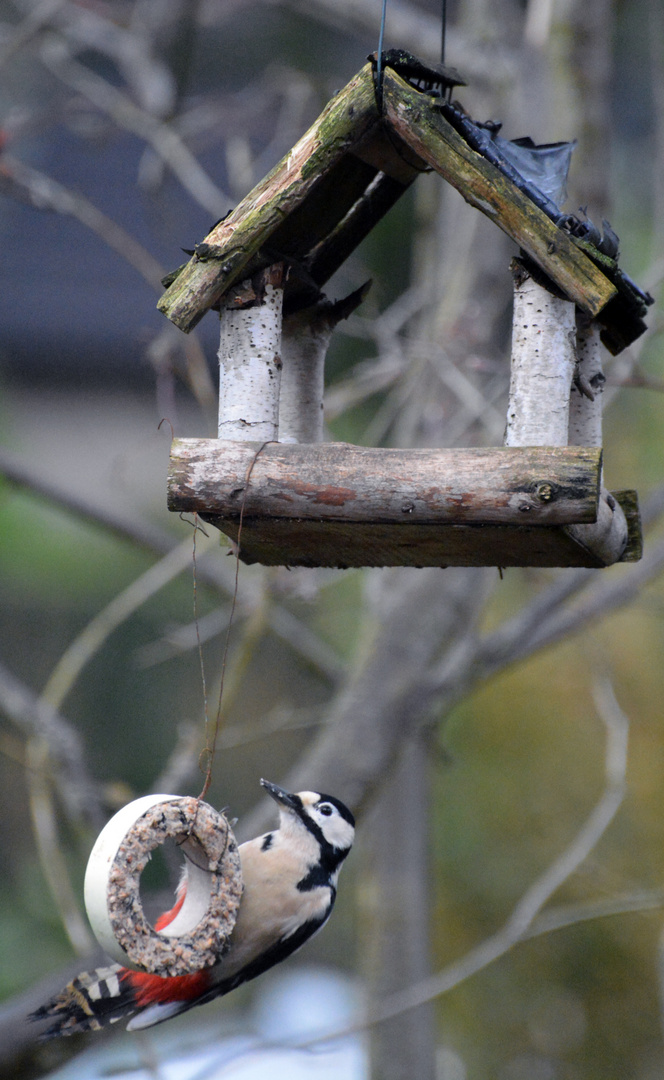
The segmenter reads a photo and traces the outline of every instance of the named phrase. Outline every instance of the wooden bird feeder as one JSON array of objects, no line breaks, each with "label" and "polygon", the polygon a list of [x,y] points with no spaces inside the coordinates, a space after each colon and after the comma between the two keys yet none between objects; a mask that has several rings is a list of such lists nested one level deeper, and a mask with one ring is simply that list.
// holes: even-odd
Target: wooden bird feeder
[{"label": "wooden bird feeder", "polygon": [[[644,332],[646,306],[653,301],[618,269],[614,247],[581,219],[567,215],[496,150],[490,125],[476,125],[450,100],[452,88],[464,82],[452,69],[427,66],[399,50],[384,55],[379,79],[375,56],[330,103],[292,150],[196,248],[191,260],[168,278],[159,309],[186,333],[213,307],[221,312],[219,439],[175,439],[172,447],[168,494],[170,510],[197,513],[236,541],[242,514],[241,559],[270,565],[347,567],[400,565],[603,566],[640,557],[641,539],[636,493],[606,491],[602,479],[600,339],[614,355]],[[425,450],[375,449],[322,441],[324,358],[334,325],[363,299],[363,289],[334,305],[322,298],[321,287],[419,175],[433,169],[518,243],[522,255],[514,263],[514,320],[511,380],[505,446],[485,449]]]}]

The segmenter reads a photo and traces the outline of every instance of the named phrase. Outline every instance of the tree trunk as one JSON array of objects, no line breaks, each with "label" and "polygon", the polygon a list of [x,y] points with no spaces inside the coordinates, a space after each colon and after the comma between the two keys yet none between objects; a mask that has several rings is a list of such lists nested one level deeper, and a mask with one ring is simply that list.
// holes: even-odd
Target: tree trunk
[{"label": "tree trunk", "polygon": [[[364,892],[363,932],[368,979],[369,1007],[391,994],[426,977],[430,972],[430,906],[428,822],[429,794],[429,768],[426,745],[422,739],[411,739],[404,746],[394,768],[384,781],[380,795],[363,828],[364,871],[369,875]],[[436,1080],[436,1039],[434,1006],[429,1003],[376,1026],[372,1034],[370,1055],[372,1080]]]}]

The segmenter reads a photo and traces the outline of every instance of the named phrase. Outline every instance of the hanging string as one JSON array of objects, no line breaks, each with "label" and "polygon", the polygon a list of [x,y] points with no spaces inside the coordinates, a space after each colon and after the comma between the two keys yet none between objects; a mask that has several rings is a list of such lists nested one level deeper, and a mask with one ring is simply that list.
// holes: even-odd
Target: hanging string
[{"label": "hanging string", "polygon": [[446,47],[447,10],[447,0],[441,0],[441,64],[445,65]]},{"label": "hanging string", "polygon": [[193,579],[193,610],[198,654],[202,685],[203,703],[206,738],[206,749],[209,742],[209,731],[210,727],[207,686],[203,652],[202,640],[200,634],[200,626],[198,602],[197,547],[197,534],[199,530],[207,535],[199,522],[198,514],[194,512],[194,528],[192,557]]},{"label": "hanging string", "polygon": [[[243,496],[240,510],[237,539],[235,546],[235,576],[232,600],[222,659],[218,702],[214,725],[210,723],[201,643],[198,628],[198,617],[196,612],[196,630],[201,668],[203,675],[203,690],[204,698],[206,743],[199,759],[201,770],[204,774],[203,788],[198,796],[198,800],[204,799],[212,782],[212,772],[222,717],[222,702],[231,634],[238,597],[241,539],[247,495],[251,476],[255,465],[262,451],[272,440],[266,440],[254,454],[246,473]],[[196,596],[195,529],[194,536],[194,598]],[[196,528],[198,528],[198,516],[195,515]]]}]

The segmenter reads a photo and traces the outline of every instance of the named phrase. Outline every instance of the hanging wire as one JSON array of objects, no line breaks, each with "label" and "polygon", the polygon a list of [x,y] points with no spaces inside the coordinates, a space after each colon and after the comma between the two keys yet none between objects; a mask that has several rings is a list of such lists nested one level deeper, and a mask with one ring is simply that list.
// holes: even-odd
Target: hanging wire
[{"label": "hanging wire", "polygon": [[382,58],[386,17],[387,0],[383,0],[379,36],[377,56],[377,63],[376,76],[377,86],[381,88]]},{"label": "hanging wire", "polygon": [[[387,0],[382,0],[382,6],[377,57],[377,82],[379,86],[381,85],[382,61],[386,16]],[[446,48],[447,10],[447,0],[441,0],[441,64],[445,64]]]}]

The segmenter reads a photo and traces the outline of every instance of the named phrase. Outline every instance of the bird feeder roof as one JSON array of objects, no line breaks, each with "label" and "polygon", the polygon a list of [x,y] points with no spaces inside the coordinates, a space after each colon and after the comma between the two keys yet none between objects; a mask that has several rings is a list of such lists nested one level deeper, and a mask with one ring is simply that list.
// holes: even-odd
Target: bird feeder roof
[{"label": "bird feeder roof", "polygon": [[375,55],[328,104],[320,117],[272,171],[197,245],[190,260],[163,281],[167,288],[157,307],[185,333],[192,329],[209,309],[217,306],[231,288],[273,262],[284,260],[290,269],[283,302],[287,313],[316,301],[322,287],[422,171],[436,171],[517,243],[529,265],[555,288],[602,325],[602,341],[615,355],[645,331],[643,317],[652,298],[636,286],[618,267],[612,232],[606,241],[589,222],[564,213],[498,151],[489,125],[477,125],[450,98],[453,87],[465,84],[454,69],[424,63],[399,49],[384,54],[379,79]]}]

